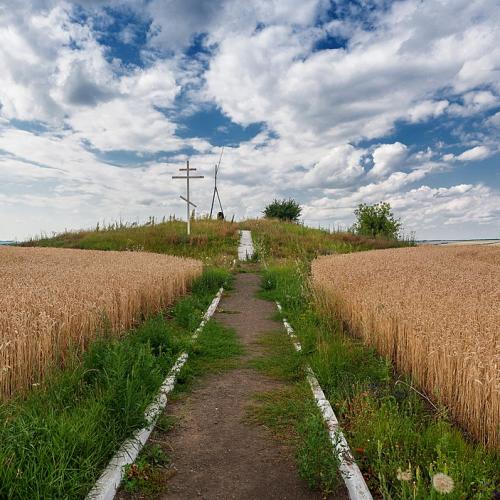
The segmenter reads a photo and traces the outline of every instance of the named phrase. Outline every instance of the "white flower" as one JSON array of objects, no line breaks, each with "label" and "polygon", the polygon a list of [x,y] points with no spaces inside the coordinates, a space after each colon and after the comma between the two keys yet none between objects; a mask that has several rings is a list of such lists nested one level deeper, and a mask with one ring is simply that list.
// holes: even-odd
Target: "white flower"
[{"label": "white flower", "polygon": [[443,494],[447,494],[453,491],[454,487],[454,483],[453,479],[449,476],[443,473],[438,473],[433,476],[432,481],[433,486],[436,491]]},{"label": "white flower", "polygon": [[397,479],[401,481],[410,481],[412,478],[412,474],[411,469],[405,470],[407,471],[402,471],[401,468],[398,468],[397,471]]}]

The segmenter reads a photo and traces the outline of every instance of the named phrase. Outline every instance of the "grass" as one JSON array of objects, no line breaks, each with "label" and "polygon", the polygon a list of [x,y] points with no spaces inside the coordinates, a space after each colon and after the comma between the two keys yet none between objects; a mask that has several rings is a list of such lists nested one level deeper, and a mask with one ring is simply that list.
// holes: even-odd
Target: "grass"
[{"label": "grass", "polygon": [[[169,397],[170,401],[181,398],[191,391],[200,378],[209,373],[219,373],[236,367],[238,363],[238,357],[243,351],[234,330],[225,327],[212,320],[206,326],[196,342],[191,348],[188,361],[180,371],[174,391]],[[123,491],[132,494],[131,498],[155,498],[166,490],[168,479],[175,473],[175,469],[169,468],[170,460],[168,454],[157,442],[162,440],[162,434],[166,434],[172,430],[177,423],[176,417],[163,412],[157,420],[153,437],[148,441],[135,462],[126,468],[124,480],[122,484]],[[203,288],[203,280],[198,280],[199,286]]]},{"label": "grass", "polygon": [[189,360],[180,371],[175,389],[175,395],[178,396],[192,389],[194,382],[207,373],[221,373],[232,368],[236,367],[238,363],[237,356],[241,355],[243,351],[241,346],[238,341],[234,331],[215,322],[211,322],[205,327],[204,331],[192,349]]},{"label": "grass", "polygon": [[163,253],[180,256],[198,258],[209,264],[228,267],[237,256],[238,232],[238,225],[232,222],[203,219],[193,220],[191,224],[191,236],[186,236],[186,223],[175,219],[166,222],[139,226],[135,225],[115,224],[99,229],[63,232],[50,237],[42,236],[22,243],[23,246],[34,246],[89,249],[97,250],[140,251]]},{"label": "grass", "polygon": [[239,225],[243,228],[251,230],[256,250],[255,258],[259,258],[263,262],[284,259],[299,259],[305,261],[309,261],[320,255],[326,255],[334,253],[347,253],[362,250],[387,248],[403,246],[410,246],[414,244],[412,240],[401,241],[382,239],[371,239],[348,232],[335,232],[331,233],[327,230],[310,228],[296,223],[282,222],[270,219],[247,220]]},{"label": "grass", "polygon": [[[303,356],[310,364],[341,422],[342,427],[373,492],[385,498],[436,498],[443,496],[432,487],[432,477],[439,472],[449,475],[454,480],[454,489],[447,498],[492,498],[500,485],[500,461],[498,455],[466,439],[447,416],[443,408],[437,410],[411,388],[411,381],[397,377],[390,363],[377,355],[375,351],[343,332],[341,325],[325,316],[316,307],[307,285],[306,267],[298,265],[271,268],[263,273],[263,296],[271,300],[279,300],[287,317],[299,337],[303,347]],[[410,471],[411,480],[397,479],[405,476],[397,471]]]},{"label": "grass", "polygon": [[312,397],[308,383],[305,379],[304,358],[294,350],[291,343],[283,331],[277,331],[264,336],[259,340],[265,351],[265,355],[250,360],[250,365],[272,377],[282,380],[288,383],[285,387],[255,395],[255,404],[248,409],[249,420],[268,427],[276,436],[285,441],[293,448],[300,477],[307,482],[310,488],[319,490],[325,495],[335,492],[339,485],[338,460],[333,453],[327,429]]},{"label": "grass", "polygon": [[148,445],[144,447],[136,461],[132,464],[125,467],[122,483],[123,490],[129,493],[133,493],[140,492],[149,497],[157,496],[161,491],[165,483],[165,471],[170,462],[169,458],[160,445]]},{"label": "grass", "polygon": [[[121,339],[111,338],[104,333],[81,357],[74,356],[66,369],[55,371],[46,382],[35,388],[26,397],[14,399],[0,406],[0,498],[83,498],[109,460],[124,440],[144,424],[144,412],[180,351],[188,347],[195,357],[201,356],[199,347],[190,347],[190,337],[193,327],[198,324],[202,314],[215,293],[228,276],[227,271],[209,270],[194,284],[192,295],[180,301],[167,313],[149,317],[136,329],[126,332]],[[218,337],[217,326],[210,321],[200,339],[202,346],[211,334],[214,339]]]}]

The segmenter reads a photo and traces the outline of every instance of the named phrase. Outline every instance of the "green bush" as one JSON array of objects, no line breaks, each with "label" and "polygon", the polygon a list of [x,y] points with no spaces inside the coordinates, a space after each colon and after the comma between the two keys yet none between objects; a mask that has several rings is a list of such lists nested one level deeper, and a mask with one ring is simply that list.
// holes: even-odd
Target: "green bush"
[{"label": "green bush", "polygon": [[290,221],[294,222],[298,221],[301,214],[302,210],[301,206],[294,200],[290,198],[289,200],[284,199],[280,200],[275,199],[272,203],[266,206],[263,212],[266,218],[275,218],[284,221]]},{"label": "green bush", "polygon": [[360,204],[354,212],[357,219],[353,227],[354,232],[360,235],[373,238],[380,237],[391,239],[397,239],[402,228],[402,224],[399,219],[395,219],[389,203],[385,202],[381,202],[373,205]]}]

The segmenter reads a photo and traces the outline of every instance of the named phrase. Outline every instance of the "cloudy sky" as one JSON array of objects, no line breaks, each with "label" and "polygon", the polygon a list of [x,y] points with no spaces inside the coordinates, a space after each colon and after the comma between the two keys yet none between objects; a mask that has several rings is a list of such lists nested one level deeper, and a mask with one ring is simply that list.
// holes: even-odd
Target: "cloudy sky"
[{"label": "cloudy sky", "polygon": [[184,185],[170,178],[188,157],[205,179],[195,183],[193,196],[202,214],[210,209],[213,166],[225,145],[219,189],[227,216],[241,218],[259,215],[264,205],[276,197],[294,197],[303,204],[306,224],[332,226],[351,224],[355,205],[388,200],[409,231],[416,231],[418,238],[500,237],[500,3],[496,0],[141,0],[106,1],[0,0],[0,239],[22,238],[42,232],[93,226],[99,220],[144,220],[149,216],[185,215],[180,196]]}]

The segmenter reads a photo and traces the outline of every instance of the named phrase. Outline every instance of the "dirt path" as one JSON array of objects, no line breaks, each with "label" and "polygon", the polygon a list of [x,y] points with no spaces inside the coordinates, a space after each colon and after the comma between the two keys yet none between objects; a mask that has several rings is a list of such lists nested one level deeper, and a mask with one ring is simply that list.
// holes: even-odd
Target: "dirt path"
[{"label": "dirt path", "polygon": [[252,274],[240,274],[236,276],[235,289],[221,301],[215,320],[236,330],[246,352],[240,367],[217,376],[209,376],[188,397],[177,403],[169,406],[167,412],[179,418],[179,423],[167,436],[168,448],[176,474],[167,482],[168,490],[161,498],[168,499],[297,499],[322,498],[319,493],[310,491],[305,483],[300,480],[290,450],[278,441],[263,427],[245,422],[246,407],[252,403],[252,395],[279,387],[281,383],[265,376],[256,370],[244,367],[246,360],[260,353],[260,347],[254,343],[261,334],[281,328],[280,324],[270,319],[275,310],[272,303],[256,298],[255,294],[259,288],[259,277]]}]

